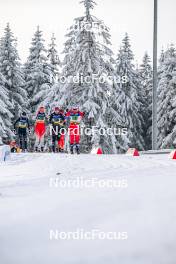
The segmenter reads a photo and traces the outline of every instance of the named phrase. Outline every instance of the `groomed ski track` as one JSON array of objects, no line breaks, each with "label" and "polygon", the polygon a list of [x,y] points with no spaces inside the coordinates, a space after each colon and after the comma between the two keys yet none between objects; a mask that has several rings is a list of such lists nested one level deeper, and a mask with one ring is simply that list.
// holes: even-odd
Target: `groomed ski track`
[{"label": "groomed ski track", "polygon": [[[11,160],[5,163],[0,163],[0,264],[7,264],[126,264],[176,264],[176,161],[169,159],[168,154],[158,155],[145,155],[138,157],[129,157],[125,155],[81,155],[53,154],[13,154]],[[74,231],[78,229],[89,231],[96,229],[105,232],[115,231],[128,233],[128,240],[50,240],[50,230],[69,231]],[[50,187],[50,178],[57,178],[67,181],[82,178],[86,180],[94,178],[101,180],[125,180],[128,184],[127,188],[99,188],[95,186],[91,188],[74,188]]]}]

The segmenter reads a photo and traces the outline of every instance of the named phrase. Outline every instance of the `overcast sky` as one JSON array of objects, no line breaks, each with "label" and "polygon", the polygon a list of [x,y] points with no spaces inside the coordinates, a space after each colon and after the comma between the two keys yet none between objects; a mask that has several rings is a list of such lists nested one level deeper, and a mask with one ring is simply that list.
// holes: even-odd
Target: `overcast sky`
[{"label": "overcast sky", "polygon": [[[46,48],[48,44],[53,31],[56,34],[58,50],[60,53],[63,49],[63,45],[67,28],[72,24],[74,18],[77,17],[82,16],[84,12],[83,5],[79,4],[80,0],[0,0],[0,36],[2,36],[4,28],[7,22],[10,22],[11,28],[18,40],[18,48],[20,56],[23,61],[27,58],[32,37],[37,26],[40,25],[46,40]],[[135,61],[141,62],[143,55],[146,50],[152,55],[152,43],[153,9],[153,0],[96,0],[97,5],[92,13],[97,17],[103,20],[110,29],[112,38],[112,49],[116,55],[125,32],[129,33],[133,50],[135,55]],[[169,43],[176,43],[176,36],[175,27],[176,17],[175,13],[176,9],[176,0],[159,0],[159,52],[163,46],[165,49]]]}]

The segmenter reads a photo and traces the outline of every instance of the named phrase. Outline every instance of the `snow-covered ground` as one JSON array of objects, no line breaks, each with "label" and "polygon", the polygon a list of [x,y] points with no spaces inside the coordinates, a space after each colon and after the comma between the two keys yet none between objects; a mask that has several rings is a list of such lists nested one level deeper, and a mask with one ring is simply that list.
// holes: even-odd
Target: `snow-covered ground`
[{"label": "snow-covered ground", "polygon": [[[0,165],[0,264],[7,264],[127,264],[176,264],[176,161],[168,159],[168,155],[146,155],[134,158],[123,155],[84,155],[76,156],[53,154],[14,154],[11,161]],[[51,231],[73,232],[78,230],[91,231],[96,229],[106,233],[111,232],[126,232],[129,237],[125,240],[101,240],[97,238],[93,240],[62,240],[50,239]],[[79,186],[55,187],[52,180],[57,178],[62,183],[72,183],[79,178],[86,183],[96,178],[96,185],[89,188]],[[125,182],[129,185],[113,188],[108,187],[100,188],[100,182],[107,184],[111,179],[119,183]]]}]

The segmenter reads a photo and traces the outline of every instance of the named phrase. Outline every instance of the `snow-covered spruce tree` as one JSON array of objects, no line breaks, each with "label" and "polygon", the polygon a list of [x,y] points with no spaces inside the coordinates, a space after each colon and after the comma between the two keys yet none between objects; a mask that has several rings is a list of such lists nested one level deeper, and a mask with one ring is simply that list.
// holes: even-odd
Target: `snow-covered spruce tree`
[{"label": "snow-covered spruce tree", "polygon": [[12,139],[13,135],[12,131],[11,130],[11,121],[13,117],[13,116],[10,110],[8,109],[12,109],[12,105],[9,99],[9,94],[7,88],[5,87],[7,83],[7,82],[1,73],[0,74],[0,143],[1,145],[3,141],[7,141],[8,139]]},{"label": "snow-covered spruce tree", "polygon": [[118,77],[119,75],[121,80],[120,83],[120,87],[121,89],[117,91],[117,96],[116,94],[117,102],[117,107],[118,113],[123,119],[123,121],[126,125],[128,132],[129,147],[135,147],[141,150],[145,149],[144,148],[143,129],[143,117],[142,115],[143,107],[141,95],[142,94],[141,89],[142,89],[139,76],[134,67],[133,62],[134,57],[132,52],[128,34],[126,34],[122,42],[122,45],[119,52],[116,62],[116,72]]},{"label": "snow-covered spruce tree", "polygon": [[13,121],[18,117],[22,110],[25,110],[27,102],[27,94],[24,88],[25,85],[24,76],[21,66],[19,57],[16,46],[16,39],[15,39],[11,30],[9,24],[7,24],[4,34],[3,38],[1,38],[0,47],[0,71],[3,75],[7,82],[6,87],[8,91],[8,95],[12,106],[11,110],[13,115]]},{"label": "snow-covered spruce tree", "polygon": [[151,149],[152,145],[151,141],[152,137],[152,89],[153,85],[152,80],[153,73],[152,69],[151,62],[150,58],[147,52],[146,52],[143,58],[143,61],[140,67],[139,73],[140,75],[142,87],[143,105],[143,115],[144,123],[143,132],[144,132],[143,136],[145,143],[145,149]]},{"label": "snow-covered spruce tree", "polygon": [[158,89],[158,131],[159,129],[158,136],[158,144],[159,148],[169,148],[176,147],[176,51],[173,45],[172,44],[164,54],[164,59],[161,61],[160,70]]},{"label": "snow-covered spruce tree", "polygon": [[[96,18],[90,14],[90,10],[94,8],[95,2],[91,0],[85,0],[80,3],[84,4],[86,11],[86,15],[75,19],[75,22],[67,35],[67,39],[64,50],[65,56],[63,64],[62,81],[63,83],[63,78],[67,78],[61,90],[61,98],[60,103],[67,108],[69,108],[76,104],[86,113],[84,120],[84,124],[86,128],[94,126],[98,129],[103,128],[107,128],[112,126],[112,120],[116,120],[117,113],[113,108],[111,102],[114,93],[113,88],[112,81],[108,81],[107,77],[114,75],[112,52],[110,48],[110,35],[109,30],[102,21]],[[89,136],[86,135],[82,136],[82,152],[89,152],[94,145],[100,145],[103,149],[104,153],[116,153],[117,151],[115,135],[102,135],[99,132]],[[112,94],[112,98],[109,98],[107,91],[108,91]]]},{"label": "snow-covered spruce tree", "polygon": [[61,105],[60,103],[61,91],[60,93],[61,87],[61,85],[59,81],[56,81],[51,87],[48,91],[48,92],[43,101],[42,104],[47,110],[48,112],[48,114],[53,111],[55,106],[59,106]]},{"label": "snow-covered spruce tree", "polygon": [[32,114],[35,114],[39,106],[41,106],[47,95],[50,88],[52,84],[52,70],[48,62],[47,61],[47,51],[44,46],[44,40],[42,37],[42,31],[37,26],[37,31],[35,32],[34,37],[32,40],[32,44],[30,50],[30,54],[26,63],[24,67],[25,76],[26,84],[26,89],[28,93],[29,99],[29,107]]},{"label": "snow-covered spruce tree", "polygon": [[60,87],[59,78],[60,74],[59,69],[61,66],[61,62],[59,58],[58,53],[56,49],[55,39],[56,40],[53,33],[52,37],[50,47],[48,51],[48,58],[49,62],[48,62],[51,68],[51,77],[52,85],[48,92],[48,93],[43,103],[45,105],[43,106],[48,106],[49,109],[47,110],[53,111],[51,110],[55,107],[53,106],[59,105],[60,91]]},{"label": "snow-covered spruce tree", "polygon": [[164,65],[166,54],[167,56],[167,51],[163,51],[165,50],[162,48],[161,53],[159,58],[158,73],[158,84],[160,82],[164,69]]},{"label": "snow-covered spruce tree", "polygon": [[47,56],[49,60],[49,63],[51,67],[52,73],[52,80],[53,84],[58,80],[59,74],[59,66],[61,66],[61,64],[58,54],[56,47],[55,40],[56,42],[56,39],[53,33],[51,40],[51,43],[49,45],[48,56]]}]

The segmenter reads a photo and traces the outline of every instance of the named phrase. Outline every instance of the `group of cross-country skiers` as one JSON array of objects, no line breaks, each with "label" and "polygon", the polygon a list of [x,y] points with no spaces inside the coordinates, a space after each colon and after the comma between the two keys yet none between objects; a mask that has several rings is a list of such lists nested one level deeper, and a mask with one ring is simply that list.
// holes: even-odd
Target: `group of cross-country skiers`
[{"label": "group of cross-country skiers", "polygon": [[[34,127],[35,138],[36,136],[34,147],[34,151],[39,152],[44,152],[44,140],[48,123],[52,127],[51,131],[52,131],[51,135],[52,141],[52,151],[55,152],[57,151],[62,152],[64,151],[65,139],[65,133],[63,133],[63,129],[67,126],[69,131],[69,135],[70,153],[73,154],[75,149],[77,154],[81,153],[80,152],[80,146],[79,148],[80,140],[80,123],[84,115],[84,112],[79,111],[79,107],[75,106],[65,112],[61,107],[55,107],[53,113],[48,117],[46,113],[45,107],[41,106],[36,115]],[[19,141],[19,150],[25,152],[27,151],[28,147],[28,136],[31,132],[31,128],[29,120],[27,116],[26,112],[23,112],[19,118],[18,118],[14,124],[14,132],[18,135]],[[11,150],[14,152],[16,151],[15,142],[12,142]]]}]

